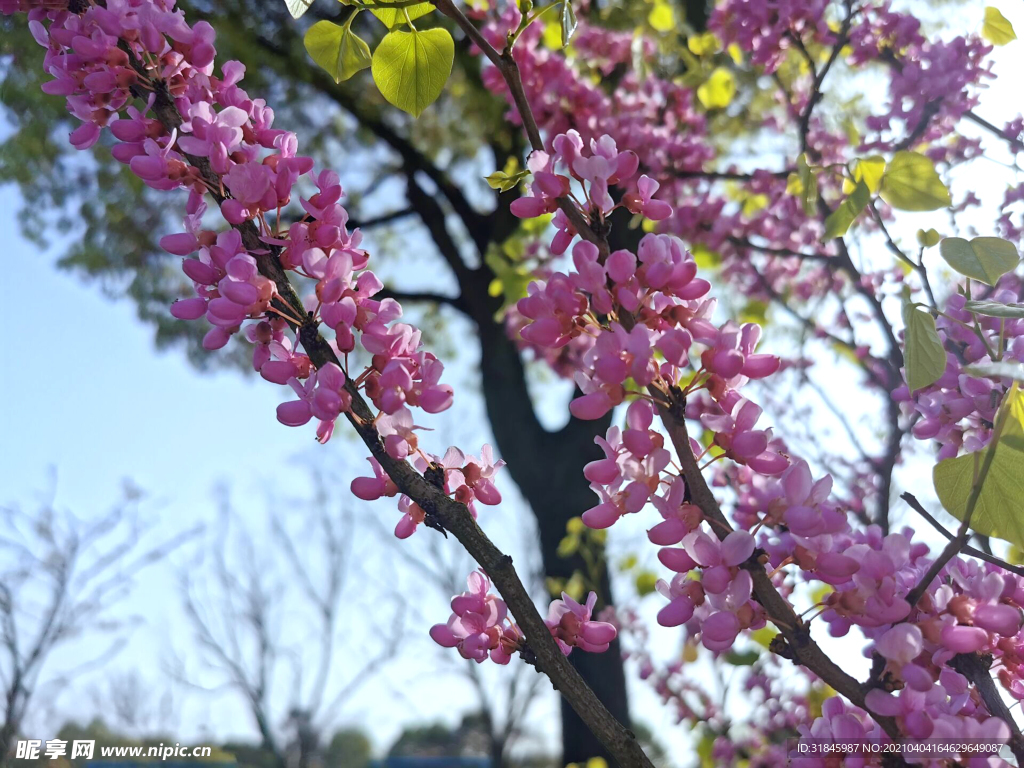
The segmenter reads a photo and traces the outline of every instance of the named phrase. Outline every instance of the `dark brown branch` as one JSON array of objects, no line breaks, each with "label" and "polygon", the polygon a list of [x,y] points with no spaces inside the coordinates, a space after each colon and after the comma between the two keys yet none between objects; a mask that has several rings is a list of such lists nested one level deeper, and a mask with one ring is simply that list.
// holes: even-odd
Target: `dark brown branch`
[{"label": "dark brown branch", "polygon": [[1017,138],[1008,136],[1005,132],[987,120],[977,115],[973,110],[968,110],[963,116],[997,137],[1007,142],[1015,152],[1024,152],[1024,142]]},{"label": "dark brown branch", "polygon": [[467,311],[462,296],[454,297],[433,292],[403,291],[385,287],[374,297],[377,299],[392,298],[400,302],[408,302],[427,303],[450,306],[463,312]]},{"label": "dark brown branch", "polygon": [[[754,583],[754,593],[769,617],[779,628],[796,659],[856,705],[864,707],[864,691],[858,681],[846,673],[827,656],[810,636],[809,630],[784,597],[778,592],[762,565],[755,561],[749,567]],[[694,501],[708,519],[714,521],[717,535],[724,537],[732,528],[707,485],[690,448],[680,394],[651,389],[661,417],[675,447]],[[502,53],[497,52],[451,0],[440,0],[434,4],[441,12],[454,20],[503,74],[531,142],[535,149],[543,149],[543,143],[533,114],[523,89],[517,66],[509,48]],[[596,244],[606,257],[608,250],[607,240],[584,221],[582,226],[575,227],[582,237]],[[875,716],[876,721],[895,741],[900,739],[898,726],[892,718]],[[581,215],[569,201],[563,198],[563,209],[581,219]],[[411,481],[426,484],[425,480],[417,474]],[[628,327],[632,319],[620,317],[620,321]],[[377,451],[385,455],[382,446],[378,446]],[[853,266],[846,253],[846,261]],[[394,475],[389,474],[402,487]]]},{"label": "dark brown branch", "polygon": [[910,266],[920,277],[932,307],[938,307],[930,282],[927,271],[922,262],[916,262],[907,255],[895,242],[887,228],[881,215],[874,201],[869,201],[869,206],[875,220],[886,239],[887,248],[899,259]]},{"label": "dark brown branch", "polygon": [[975,687],[990,713],[1006,723],[1011,733],[1009,744],[1010,748],[1017,760],[1017,764],[1024,766],[1024,737],[1012,714],[997,689],[990,674],[991,658],[975,654],[959,654],[950,659],[949,666],[964,675]]},{"label": "dark brown branch", "polygon": [[[538,669],[546,674],[554,685],[623,768],[653,768],[633,734],[614,718],[559,649],[513,566],[512,559],[497,548],[478,526],[466,506],[457,502],[429,482],[407,462],[394,459],[385,451],[383,442],[374,425],[374,416],[350,378],[345,386],[352,398],[352,406],[346,416],[370,451],[401,491],[419,505],[436,524],[453,535],[488,574],[526,635]],[[297,330],[304,349],[316,367],[340,362],[324,337],[318,331],[317,322],[303,311],[303,306],[280,262],[278,246],[268,248],[260,241],[257,227],[249,220],[237,226],[246,248],[256,258],[259,272],[275,282],[281,304],[308,319]],[[168,131],[180,127],[182,120],[162,83],[156,83],[154,113]],[[220,180],[210,167],[207,159],[188,156],[189,162],[196,167],[212,190],[222,190]]]},{"label": "dark brown branch", "polygon": [[351,229],[368,229],[388,224],[415,215],[416,211],[411,206],[382,215],[361,220],[355,219],[349,221],[347,226]]},{"label": "dark brown branch", "polygon": [[[764,609],[767,617],[779,630],[794,661],[804,666],[854,704],[870,711],[865,704],[865,691],[859,682],[836,664],[811,637],[809,628],[775,587],[763,565],[755,558],[743,566],[751,573],[754,596]],[[679,394],[651,388],[649,392],[654,399],[661,419],[676,450],[692,500],[700,508],[719,538],[724,539],[733,529],[705,480],[691,449]],[[873,718],[895,742],[901,739],[897,723],[893,718],[872,714]]]},{"label": "dark brown branch", "polygon": [[[1012,564],[991,554],[965,543],[961,550],[961,554],[965,554],[993,564],[1016,575],[1024,577],[1024,567]],[[913,494],[905,492],[900,497],[915,511],[919,514],[950,542],[954,539],[954,534],[949,531],[930,514]]]},{"label": "dark brown branch", "polygon": [[[668,173],[675,178],[682,179],[732,180],[739,181],[752,181],[755,177],[754,173],[731,171],[675,170]],[[792,171],[791,169],[784,169],[784,170],[768,172],[768,175],[778,178],[787,178]]]}]

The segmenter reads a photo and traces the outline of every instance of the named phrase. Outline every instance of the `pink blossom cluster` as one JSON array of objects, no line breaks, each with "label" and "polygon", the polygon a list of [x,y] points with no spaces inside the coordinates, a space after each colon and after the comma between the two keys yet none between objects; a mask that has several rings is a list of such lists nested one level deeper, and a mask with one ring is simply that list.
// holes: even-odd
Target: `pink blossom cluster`
[{"label": "pink blossom cluster", "polygon": [[[677,575],[657,585],[667,602],[657,618],[665,626],[683,626],[712,653],[726,653],[743,631],[761,629],[769,618],[752,595],[761,568],[786,596],[793,593],[795,577],[832,587],[817,608],[835,636],[862,629],[888,680],[867,693],[868,710],[895,718],[907,737],[1003,733],[949,662],[958,654],[991,654],[1005,688],[1022,700],[1024,579],[954,557],[913,607],[906,598],[934,561],[909,530],[886,534],[876,527],[852,530],[844,508],[831,496],[832,477],[818,477],[767,428],[757,428],[762,409],[740,393],[748,382],[778,371],[779,359],[757,351],[761,331],[756,324],[713,323],[715,304],[691,254],[671,234],[647,234],[636,249],[607,253],[585,239],[571,248],[572,270],[547,271],[515,308],[521,338],[553,356],[570,347],[580,394],[569,407],[576,418],[598,419],[629,400],[624,427],[614,426],[597,442],[605,455],[584,470],[600,501],[583,515],[585,524],[602,529],[652,506],[661,518],[647,533],[663,565]],[[66,96],[70,111],[83,122],[70,141],[86,149],[109,127],[116,157],[155,190],[189,190],[184,231],[162,239],[165,249],[180,256],[197,295],[174,304],[175,316],[211,323],[204,345],[216,350],[239,332],[253,345],[253,364],[264,379],[293,390],[296,399],[279,406],[278,420],[293,427],[318,419],[317,437],[325,442],[360,388],[379,410],[373,421],[389,458],[406,459],[468,509],[501,502],[493,477],[502,465],[485,445],[479,459],[452,448],[441,458],[420,450],[411,407],[435,414],[451,405],[452,390],[440,382],[442,363],[421,347],[420,331],[402,322],[398,302],[373,299],[383,287],[368,267],[358,231],[349,232],[339,178],[299,155],[295,134],[273,128],[273,110],[238,87],[245,68],[228,61],[215,76],[214,30],[202,22],[190,27],[170,0],[112,0],[73,13],[52,3],[28,4],[31,32],[46,49],[47,92]],[[518,217],[554,214],[553,254],[566,253],[577,235],[565,206],[601,232],[616,207],[724,245],[737,222],[764,224],[755,234],[779,248],[797,248],[818,238],[777,174],[754,174],[749,187],[769,201],[761,214],[732,204],[700,183],[701,201],[672,207],[695,188],[672,174],[700,168],[709,154],[690,90],[652,77],[630,94],[608,97],[562,59],[539,50],[533,28],[515,49],[529,94],[551,139],[549,149],[530,156],[531,194],[512,205]],[[969,321],[961,298],[952,298],[940,329],[951,353],[946,373],[934,386],[905,399],[919,438],[943,440],[945,455],[982,446],[1004,386],[966,373],[964,366],[990,360],[991,343],[1003,343],[1010,358],[1024,361],[1020,321],[981,320],[982,338],[954,320]],[[736,495],[740,528],[728,531],[697,508],[654,420],[656,394],[670,391],[686,396],[685,415],[703,425],[708,445],[690,441],[697,462],[732,461],[744,480]],[[467,592],[453,598],[450,621],[430,630],[436,642],[478,662],[507,663],[526,641],[484,574],[472,574]],[[734,2],[719,7],[715,23],[727,40],[742,41],[771,68],[793,35],[821,41],[830,36],[822,4]],[[892,90],[903,120],[921,113],[920,93],[956,100],[943,114],[958,117],[966,87],[980,76],[983,47],[971,41],[920,48],[929,66],[897,68]],[[595,595],[582,605],[565,595],[552,603],[546,624],[562,650],[605,651],[616,635],[615,624],[594,619]],[[373,476],[353,480],[352,491],[362,499],[399,496],[398,537],[410,536],[429,516],[371,459]],[[861,711],[833,699],[806,733],[836,739],[881,736],[879,728]],[[806,299],[836,290],[827,273],[768,258],[762,270]],[[288,306],[265,266],[267,256],[316,285],[309,307]],[[855,50],[886,54],[871,36],[918,34],[898,17],[866,14],[869,31],[854,27]],[[327,327],[339,364],[313,365],[292,329],[311,323]],[[822,157],[842,160],[845,143],[819,124],[808,135]],[[220,232],[204,229],[208,194],[232,228]],[[352,377],[346,366],[358,343],[372,357],[369,367]],[[865,274],[857,288],[878,294],[891,276]],[[297,202],[304,218],[282,231],[279,213]],[[620,34],[601,66],[627,56]],[[1020,295],[1002,286],[993,296],[1004,303]],[[165,111],[172,106],[181,122],[168,130]],[[597,48],[602,33],[590,29],[583,40]],[[741,286],[760,272],[736,269]],[[143,109],[129,104],[139,92],[149,94]],[[1,0],[4,14],[27,3]],[[300,183],[316,191],[305,198],[295,190]]]},{"label": "pink blossom cluster", "polygon": [[[751,703],[751,715],[740,722],[721,704],[721,700],[707,691],[697,675],[690,674],[698,665],[688,663],[697,658],[697,649],[691,638],[686,639],[682,655],[660,662],[651,651],[648,627],[632,609],[619,606],[601,616],[618,626],[624,656],[637,665],[640,678],[652,688],[677,722],[693,729],[705,729],[713,738],[711,755],[717,765],[739,766],[746,765],[771,766],[788,764],[787,748],[779,736],[786,733],[792,738],[809,729],[816,717],[814,698],[821,689],[814,685],[806,691],[798,690],[786,680],[781,665],[787,663],[772,654],[760,654],[747,669],[740,691]],[[747,658],[737,662],[747,664]],[[748,651],[741,654],[750,657]]]},{"label": "pink blossom cluster", "polygon": [[[739,394],[747,380],[771,375],[778,367],[777,359],[755,352],[760,330],[754,325],[714,325],[709,319],[708,285],[697,283],[695,266],[670,235],[646,235],[635,254],[616,250],[602,260],[597,246],[582,240],[572,250],[574,271],[551,273],[544,283],[534,283],[516,309],[531,322],[520,331],[531,343],[558,349],[583,333],[596,338],[584,354],[576,379],[582,393],[569,407],[577,418],[599,418],[631,396],[624,427],[614,426],[598,442],[605,456],[587,465],[585,472],[600,501],[583,515],[586,525],[602,528],[652,505],[664,519],[648,532],[663,564],[678,574],[670,581],[660,581],[657,588],[669,601],[657,617],[662,626],[683,626],[709,650],[720,653],[732,648],[741,632],[766,626],[764,611],[753,597],[753,569],[772,567],[772,577],[786,593],[786,568],[793,565],[802,579],[826,584],[832,588],[820,607],[822,618],[837,636],[858,625],[870,639],[888,630],[902,636],[931,626],[933,666],[902,667],[891,674],[917,676],[907,689],[924,693],[929,709],[911,692],[898,714],[880,689],[870,695],[877,714],[892,714],[914,739],[930,729],[976,729],[989,720],[985,711],[967,707],[945,683],[957,684],[943,666],[957,653],[1000,653],[998,644],[1020,633],[1019,611],[1013,607],[962,600],[967,591],[936,580],[916,607],[905,598],[931,565],[928,546],[911,543],[910,531],[883,535],[877,527],[854,532],[844,511],[831,498],[832,477],[814,479],[806,462],[791,459],[784,445],[767,430],[756,430],[760,408]],[[685,383],[687,416],[701,420],[719,453],[763,477],[748,517],[752,530],[718,531],[686,497],[685,481],[673,469],[663,438],[653,427],[654,407],[642,388],[672,388]],[[569,190],[537,190],[519,212],[540,215]],[[1019,579],[999,574],[1000,583],[1003,599],[1015,590]],[[945,570],[949,574],[973,568],[956,559]],[[912,710],[927,723],[903,723]],[[693,453],[700,460],[707,452],[693,440]],[[699,348],[699,365],[690,363],[691,349]],[[878,653],[885,657],[891,646],[883,641]],[[868,722],[862,733],[873,734],[878,727]],[[579,211],[596,219],[601,209]]]},{"label": "pink blossom cluster", "polygon": [[518,626],[509,620],[507,606],[503,600],[489,593],[491,580],[481,571],[470,574],[467,580],[469,590],[451,599],[452,614],[447,623],[433,626],[430,631],[431,638],[442,647],[456,648],[463,657],[480,663],[489,658],[496,663],[504,665],[509,663],[513,654],[525,647],[525,638]]},{"label": "pink blossom cluster", "polygon": [[765,67],[768,72],[773,72],[785,58],[786,52],[792,48],[794,37],[806,43],[828,44],[834,37],[829,28],[826,10],[830,4],[829,0],[780,0],[769,2],[762,0],[729,0],[716,6],[709,21],[709,29],[715,32],[727,44],[734,43],[750,54],[752,62]]},{"label": "pink blossom cluster", "polygon": [[[435,625],[430,631],[430,635],[441,647],[456,648],[463,657],[480,663],[489,658],[497,664],[508,664],[513,654],[526,649],[526,639],[520,628],[509,619],[506,602],[489,593],[491,580],[481,571],[472,573],[468,578],[468,591],[454,597],[451,602],[452,614],[447,623]],[[599,653],[607,650],[618,632],[613,624],[592,619],[592,612],[597,600],[597,593],[591,592],[585,604],[580,604],[566,594],[551,603],[546,624],[564,654],[569,655],[573,648]]]},{"label": "pink blossom cluster", "polygon": [[[548,213],[555,213],[553,223],[558,232],[550,247],[554,254],[563,254],[576,233],[569,219],[559,206],[562,199],[572,199],[581,213],[593,217],[596,223],[604,220],[617,206],[610,195],[609,186],[613,184],[625,185],[635,175],[639,161],[636,153],[630,150],[620,152],[612,138],[606,135],[590,142],[589,152],[585,149],[583,140],[578,132],[571,130],[553,139],[553,152],[534,151],[529,158],[528,167],[532,174],[531,196],[521,197],[512,203],[511,212],[519,218],[535,218]],[[659,187],[658,182],[642,175],[636,184],[636,191],[625,195],[622,204],[632,212],[654,220],[666,219],[673,211],[667,203],[653,198]],[[572,189],[573,180],[580,185],[582,199],[576,199]],[[556,172],[564,164],[564,173]]]},{"label": "pink blossom cluster", "polygon": [[[399,423],[398,419],[383,414],[377,420],[379,434],[385,437],[385,448],[394,458],[403,458],[413,450],[417,451],[413,465],[422,472],[435,469],[443,473],[443,490],[457,501],[466,505],[473,517],[477,517],[476,500],[485,505],[498,505],[501,501],[501,496],[493,480],[495,473],[506,464],[503,460],[495,460],[490,445],[484,445],[480,457],[468,456],[452,445],[442,458],[417,450],[412,423]],[[375,459],[369,458],[375,476],[355,478],[350,489],[360,499],[375,500],[381,497],[398,495],[398,488]],[[398,506],[403,515],[395,529],[396,538],[408,538],[426,519],[426,512],[408,496],[401,493]],[[400,411],[398,416],[406,416],[409,411]]]},{"label": "pink blossom cluster", "polygon": [[[168,252],[184,257],[182,269],[193,284],[195,296],[174,303],[171,313],[182,320],[206,319],[212,326],[202,342],[208,350],[220,349],[238,332],[253,345],[253,366],[267,381],[290,388],[295,398],[277,407],[278,420],[290,427],[317,420],[317,440],[330,440],[337,418],[351,407],[352,391],[360,388],[380,411],[376,421],[389,455],[401,459],[417,451],[411,407],[435,414],[451,406],[452,388],[440,382],[443,363],[421,348],[421,331],[399,320],[403,309],[394,299],[375,300],[383,285],[369,269],[359,230],[349,232],[338,174],[314,169],[312,159],[298,155],[296,134],[273,127],[274,113],[262,99],[252,99],[239,85],[246,69],[238,62],[224,62],[219,78],[215,72],[214,30],[204,21],[190,27],[172,0],[110,0],[105,6],[89,4],[76,14],[55,3],[30,4],[29,25],[36,40],[46,48],[45,69],[54,77],[43,90],[66,97],[69,110],[83,122],[70,139],[81,150],[96,143],[105,127],[114,138],[113,154],[149,186],[163,191],[188,190],[184,231],[162,237],[161,244]],[[496,504],[501,499],[490,478],[499,466],[486,447],[483,458],[446,468],[453,495],[463,501]],[[286,304],[259,259],[275,255],[284,269],[316,282],[309,308]],[[342,364],[328,363],[317,369],[307,355],[298,351],[297,327],[310,323],[330,329],[330,346]],[[423,519],[422,511],[403,496],[398,534],[408,536]],[[357,343],[372,356],[369,367],[351,379],[346,364]],[[208,195],[231,227],[219,232],[205,228]],[[363,496],[395,495],[375,464],[377,491],[361,482]],[[280,227],[282,210],[296,202],[305,214],[285,230]],[[167,130],[168,111],[180,116],[180,124]],[[134,106],[135,93],[148,93],[144,106]],[[301,184],[315,190],[306,197],[295,193]],[[246,241],[247,225],[256,240]]]},{"label": "pink blossom cluster", "polygon": [[[946,300],[945,314],[938,317],[936,325],[947,351],[946,370],[935,383],[911,395],[905,383],[892,393],[906,415],[916,417],[912,431],[918,440],[935,440],[938,444],[938,458],[954,458],[959,452],[976,452],[988,443],[996,411],[1011,382],[1010,378],[998,379],[967,370],[971,366],[984,366],[993,362],[993,352],[1008,362],[1024,362],[1024,320],[1011,318],[1003,319],[979,315],[977,319],[978,331],[974,330],[975,316],[965,308],[966,298],[960,294],[953,294]],[[1020,302],[1022,284],[1014,275],[1007,275],[990,294],[987,299],[1004,305]]]},{"label": "pink blossom cluster", "polygon": [[[897,126],[902,131],[912,132],[920,125],[923,129],[920,133],[923,141],[941,138],[948,134],[963,115],[978,104],[980,90],[984,81],[992,76],[990,65],[985,59],[993,47],[976,36],[966,37],[960,36],[949,41],[919,42],[917,46],[905,51],[890,80],[890,107],[887,113],[867,118],[867,128],[880,134]],[[889,142],[878,139],[865,145],[866,149],[887,147]]]},{"label": "pink blossom cluster", "polygon": [[[659,74],[652,40],[641,36],[635,49],[627,52],[622,33],[581,20],[574,43],[587,54],[566,58],[544,47],[535,24],[519,37],[515,51],[527,98],[552,152],[553,138],[576,129],[585,144],[606,135],[637,154],[640,172],[659,184],[658,199],[674,206],[675,216],[662,222],[661,230],[714,251],[721,260],[723,279],[752,299],[766,302],[780,294],[810,301],[850,290],[832,262],[785,256],[785,252],[818,251],[830,257],[835,249],[819,244],[822,233],[820,218],[807,215],[796,196],[787,192],[786,176],[794,161],[780,174],[761,169],[746,174],[725,156],[716,159],[706,117],[693,89]],[[871,121],[872,130],[881,133],[870,141],[879,151],[892,150],[912,135],[910,149],[920,145],[934,160],[953,163],[977,153],[977,142],[951,136],[957,119],[976,103],[979,84],[987,77],[988,67],[982,60],[989,48],[975,35],[933,43],[921,35],[921,22],[911,13],[893,10],[887,2],[856,3],[842,57],[858,68],[872,67],[890,82],[890,103]],[[814,51],[832,43],[848,9],[838,2],[764,2],[732,0],[717,5],[709,25],[725,45],[734,44],[756,64],[770,69],[784,58],[804,59],[799,46]],[[778,109],[745,117],[761,120],[764,132],[790,142],[814,84],[809,75],[789,84],[790,93],[777,92]],[[808,146],[819,165],[847,163],[864,154],[866,145],[853,145],[845,129],[823,123],[815,113],[808,127]],[[517,28],[520,16],[512,3],[478,15],[490,20],[484,31],[493,45],[502,47],[507,30]],[[609,91],[594,84],[592,62],[603,72],[614,64],[624,75],[620,86]],[[508,94],[500,72],[486,67],[484,82],[496,92]],[[821,332],[847,326],[849,319],[841,315],[815,321]],[[834,178],[819,176],[822,191],[837,202],[842,198]],[[704,171],[711,168],[725,173],[738,189],[730,192]],[[555,241],[561,249],[570,233],[559,215],[561,232]],[[763,196],[768,203],[748,208],[742,201]],[[930,118],[919,133],[913,133],[921,116]],[[764,248],[750,249],[739,244],[752,239]],[[637,61],[650,67],[636,71]],[[514,109],[508,119],[518,121]]]}]

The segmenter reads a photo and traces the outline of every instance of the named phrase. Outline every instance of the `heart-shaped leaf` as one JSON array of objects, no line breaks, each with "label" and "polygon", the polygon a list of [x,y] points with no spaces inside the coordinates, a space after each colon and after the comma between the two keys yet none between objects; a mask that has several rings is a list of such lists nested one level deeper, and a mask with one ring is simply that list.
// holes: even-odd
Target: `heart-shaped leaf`
[{"label": "heart-shaped leaf", "polygon": [[1016,39],[1016,35],[1012,25],[997,8],[989,6],[985,8],[984,21],[982,29],[982,36],[995,45],[1002,46]]},{"label": "heart-shaped leaf", "polygon": [[439,97],[450,75],[454,59],[454,42],[449,32],[441,27],[422,31],[394,30],[384,37],[373,54],[371,71],[375,82],[383,95],[390,103],[416,117]]},{"label": "heart-shaped leaf", "polygon": [[929,211],[951,206],[951,199],[948,190],[939,177],[933,162],[926,156],[915,152],[898,151],[887,165],[881,182],[880,195],[892,208],[910,211]]},{"label": "heart-shaped leaf", "polygon": [[351,31],[351,25],[357,14],[353,14],[343,27],[328,21],[320,21],[311,26],[304,37],[305,48],[313,60],[335,78],[336,83],[346,80],[361,70],[371,66],[372,57],[368,44]]},{"label": "heart-shaped leaf", "polygon": [[[395,8],[377,8],[371,9],[371,13],[387,26],[389,30],[406,23],[406,13],[408,13],[408,18],[413,21],[429,13],[434,10],[434,6],[429,3],[425,2],[405,7]],[[374,4],[381,4],[386,3],[390,0],[374,0]]]},{"label": "heart-shaped leaf", "polygon": [[951,267],[961,274],[993,286],[1001,276],[1013,270],[1021,260],[1015,246],[1007,240],[993,237],[978,237],[969,241],[962,238],[945,238],[940,244],[939,249],[942,256]]}]

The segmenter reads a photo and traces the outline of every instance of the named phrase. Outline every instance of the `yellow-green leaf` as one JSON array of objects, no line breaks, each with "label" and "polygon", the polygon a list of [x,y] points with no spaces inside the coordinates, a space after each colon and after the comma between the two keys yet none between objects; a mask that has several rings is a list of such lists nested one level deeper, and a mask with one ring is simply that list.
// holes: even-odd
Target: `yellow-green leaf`
[{"label": "yellow-green leaf", "polygon": [[566,558],[570,557],[578,551],[580,543],[579,536],[567,535],[559,543],[557,550],[557,556],[560,558]]},{"label": "yellow-green leaf", "polygon": [[985,7],[984,21],[982,29],[982,36],[989,41],[998,46],[1004,45],[1016,39],[1016,35],[1011,24],[996,7]]},{"label": "yellow-green leaf", "polygon": [[691,253],[698,267],[703,270],[716,268],[721,264],[722,258],[721,254],[708,248],[707,246],[698,243],[691,246]]},{"label": "yellow-green leaf", "polygon": [[561,47],[564,48],[568,45],[576,30],[578,22],[570,0],[563,0],[560,10]]},{"label": "yellow-green leaf", "polygon": [[560,25],[557,20],[551,19],[544,26],[542,34],[542,41],[545,47],[551,50],[559,50],[561,47],[561,30]]},{"label": "yellow-green leaf", "polygon": [[712,32],[707,32],[702,34],[690,36],[687,41],[687,46],[692,53],[697,56],[702,56],[709,53],[715,53],[721,49],[721,43],[717,36]]},{"label": "yellow-green leaf", "polygon": [[951,201],[949,191],[941,180],[932,161],[927,157],[919,153],[907,151],[901,151],[896,153],[887,166],[883,175],[880,193],[882,199],[894,208],[910,211],[929,211],[951,206]]},{"label": "yellow-green leaf", "polygon": [[644,596],[653,593],[658,579],[655,573],[648,571],[642,571],[635,576],[635,584],[637,591],[640,596]]},{"label": "yellow-green leaf", "polygon": [[286,6],[292,18],[297,19],[301,17],[311,6],[314,0],[285,0]]},{"label": "yellow-green leaf", "polygon": [[799,183],[803,208],[806,215],[811,216],[815,215],[818,201],[818,179],[816,171],[808,165],[805,154],[801,153],[797,159],[797,179]]},{"label": "yellow-green leaf", "polygon": [[485,262],[496,276],[488,290],[491,296],[503,296],[502,308],[498,312],[498,316],[503,316],[506,309],[527,295],[527,288],[534,278],[531,272],[520,266],[513,263],[496,249],[491,249],[485,256]]},{"label": "yellow-green leaf", "polygon": [[742,323],[755,323],[764,328],[768,323],[767,314],[769,303],[755,299],[751,299],[737,312],[737,320]]},{"label": "yellow-green leaf", "polygon": [[675,27],[675,18],[674,11],[671,5],[663,0],[656,0],[651,10],[648,15],[648,22],[653,29],[659,32],[667,32],[672,31]]},{"label": "yellow-green leaf", "polygon": [[351,30],[352,21],[357,14],[353,14],[343,27],[328,21],[320,21],[311,26],[304,37],[304,45],[312,59],[338,82],[346,80],[361,70],[371,66],[372,57],[368,45]]},{"label": "yellow-green leaf", "polygon": [[919,245],[924,248],[932,247],[939,243],[941,236],[938,231],[933,228],[927,230],[919,229],[917,232],[917,240]]},{"label": "yellow-green leaf", "polygon": [[[406,12],[409,19],[413,21],[429,13],[434,10],[434,6],[429,3],[425,2],[402,8],[375,8],[370,11],[390,30],[406,23]],[[381,4],[389,2],[389,0],[373,0],[373,4]]]},{"label": "yellow-green leaf", "polygon": [[579,601],[583,599],[585,588],[585,583],[582,574],[577,569],[563,587],[563,591],[575,600]]},{"label": "yellow-green leaf", "polygon": [[867,205],[870,200],[871,194],[867,183],[863,180],[858,182],[852,193],[826,218],[824,239],[828,240],[845,235],[849,228]]},{"label": "yellow-green leaf", "polygon": [[503,192],[507,192],[515,188],[529,175],[529,171],[525,170],[520,170],[510,174],[505,171],[497,171],[485,177],[485,180],[491,188]]},{"label": "yellow-green leaf", "polygon": [[1013,270],[1021,260],[1015,246],[1007,240],[993,237],[978,237],[969,241],[962,238],[953,237],[944,239],[939,246],[940,254],[951,267],[961,274],[993,286],[1001,276]]},{"label": "yellow-green leaf", "polygon": [[718,109],[727,107],[731,102],[736,92],[735,80],[731,71],[723,67],[717,67],[710,76],[697,90],[698,99],[706,109]]},{"label": "yellow-green leaf", "polygon": [[454,42],[448,31],[441,27],[420,31],[391,30],[381,41],[372,57],[372,72],[374,81],[387,101],[406,112],[416,117],[439,97],[450,75],[454,58]]},{"label": "yellow-green leaf", "polygon": [[749,638],[767,650],[770,646],[771,642],[778,633],[775,631],[767,627],[763,627],[750,633]]},{"label": "yellow-green leaf", "polygon": [[958,519],[963,520],[973,500],[973,511],[969,527],[980,534],[1004,539],[1019,547],[1024,547],[1024,517],[1019,512],[1019,505],[1024,496],[1024,397],[1016,383],[1005,396],[996,417],[994,435],[989,445],[979,452],[939,462],[934,469],[933,477],[937,494],[945,509]]},{"label": "yellow-green leaf", "polygon": [[911,393],[931,385],[942,375],[946,366],[946,353],[937,332],[934,318],[927,312],[920,310],[905,297],[902,313],[905,325],[904,356],[906,378]]},{"label": "yellow-green leaf", "polygon": [[874,194],[879,191],[886,164],[884,158],[878,155],[874,155],[866,158],[859,159],[856,163],[854,169],[854,181],[865,181],[870,192]]}]

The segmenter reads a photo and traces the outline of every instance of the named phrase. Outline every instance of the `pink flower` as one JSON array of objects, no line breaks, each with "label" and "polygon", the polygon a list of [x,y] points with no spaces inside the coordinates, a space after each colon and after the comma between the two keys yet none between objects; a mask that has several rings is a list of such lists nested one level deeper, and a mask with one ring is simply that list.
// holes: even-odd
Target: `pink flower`
[{"label": "pink flower", "polygon": [[672,216],[673,208],[667,202],[652,199],[659,188],[660,184],[646,175],[642,175],[637,182],[637,193],[624,195],[623,201],[628,210],[635,214],[642,215],[653,221],[660,221]]},{"label": "pink flower", "polygon": [[598,653],[606,651],[617,633],[615,626],[609,623],[591,620],[592,612],[597,600],[596,593],[590,592],[585,605],[581,605],[563,592],[561,599],[552,602],[545,622],[565,655],[569,655],[573,647],[578,647],[585,651]]},{"label": "pink flower", "polygon": [[523,637],[518,627],[510,622],[506,626],[507,606],[501,599],[489,593],[490,583],[486,575],[481,570],[468,576],[468,591],[452,598],[451,607],[453,612],[447,623],[435,625],[430,631],[431,638],[442,647],[456,648],[463,657],[481,663],[489,657],[496,663],[507,664],[513,653],[522,647]]}]

